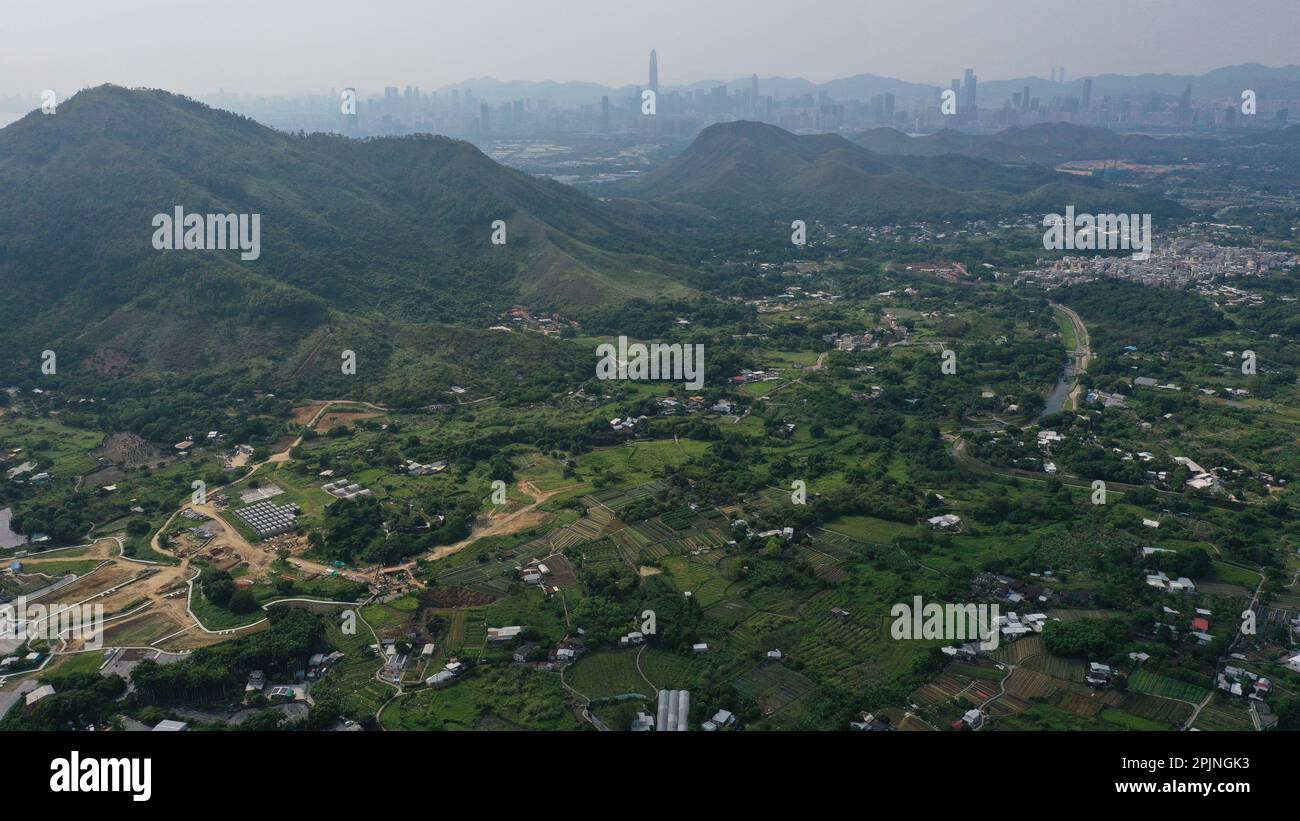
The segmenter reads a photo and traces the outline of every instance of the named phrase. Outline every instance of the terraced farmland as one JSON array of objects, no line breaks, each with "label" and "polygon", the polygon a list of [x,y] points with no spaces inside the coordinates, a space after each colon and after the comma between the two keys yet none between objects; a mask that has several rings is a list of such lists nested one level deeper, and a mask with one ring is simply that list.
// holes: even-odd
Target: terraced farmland
[{"label": "terraced farmland", "polygon": [[455,652],[477,654],[482,648],[486,641],[487,633],[487,626],[484,614],[481,610],[471,610],[465,612],[465,619],[461,642],[461,647],[455,648]]},{"label": "terraced farmland", "polygon": [[1086,665],[1082,660],[1065,658],[1049,655],[1041,655],[1028,658],[1024,663],[1025,667],[1063,681],[1078,682],[1083,682],[1086,674]]},{"label": "terraced farmland", "polygon": [[630,504],[651,495],[663,492],[666,488],[658,482],[650,482],[640,485],[627,488],[611,488],[599,491],[582,497],[584,503],[593,506],[604,506],[614,511],[618,511]]},{"label": "terraced farmland", "polygon": [[787,668],[779,662],[767,661],[741,676],[733,682],[732,686],[742,698],[755,700],[764,714],[772,713],[801,697],[813,688],[813,683],[800,673]]},{"label": "terraced farmland", "polygon": [[335,620],[327,620],[326,639],[330,646],[343,652],[345,657],[319,681],[313,687],[313,695],[318,700],[327,696],[338,699],[343,712],[349,715],[374,715],[381,705],[393,695],[396,690],[374,678],[381,664],[380,660],[368,646],[371,641],[368,631],[361,631],[355,635],[344,635]]},{"label": "terraced farmland", "polygon": [[1132,691],[1197,703],[1208,693],[1208,689],[1161,675],[1141,668],[1128,679],[1128,687]]},{"label": "terraced farmland", "polygon": [[1193,726],[1202,731],[1249,731],[1254,729],[1254,724],[1244,706],[1237,704],[1222,705],[1211,703],[1202,710]]},{"label": "terraced farmland", "polygon": [[731,634],[731,639],[747,651],[774,649],[770,646],[776,640],[771,637],[785,629],[800,625],[797,618],[773,613],[756,612],[740,624]]},{"label": "terraced farmland", "polygon": [[1193,711],[1193,707],[1186,703],[1139,693],[1127,693],[1120,703],[1120,709],[1145,719],[1162,722],[1175,729],[1181,727]]},{"label": "terraced farmland", "polygon": [[[914,661],[940,642],[924,641],[896,641],[889,636],[890,618],[882,613],[853,612],[856,606],[844,601],[837,591],[815,598],[805,609],[802,618],[808,629],[792,654],[812,669],[847,686],[860,686],[866,681],[883,676],[893,678],[910,668]],[[849,619],[842,621],[831,614],[831,609],[838,606],[850,611]]]},{"label": "terraced farmland", "polygon": [[848,574],[841,566],[840,560],[833,556],[820,550],[806,546],[799,546],[798,551],[809,563],[818,577],[835,584],[847,578]]},{"label": "terraced farmland", "polygon": [[1016,668],[1008,679],[1006,685],[1007,692],[1016,697],[1025,700],[1051,697],[1061,688],[1061,684],[1048,676],[1025,668]]},{"label": "terraced farmland", "polygon": [[732,583],[724,579],[715,567],[709,564],[679,556],[663,558],[662,566],[671,576],[675,585],[684,592],[689,591],[700,606],[706,608],[721,601]]},{"label": "terraced farmland", "polygon": [[1041,634],[1034,634],[1008,644],[1002,644],[990,654],[992,658],[1001,662],[1019,665],[1031,657],[1045,654],[1045,646]]},{"label": "terraced farmland", "polygon": [[953,701],[963,694],[971,687],[972,683],[969,679],[951,674],[943,674],[920,687],[911,694],[911,700],[923,706],[932,706]]}]

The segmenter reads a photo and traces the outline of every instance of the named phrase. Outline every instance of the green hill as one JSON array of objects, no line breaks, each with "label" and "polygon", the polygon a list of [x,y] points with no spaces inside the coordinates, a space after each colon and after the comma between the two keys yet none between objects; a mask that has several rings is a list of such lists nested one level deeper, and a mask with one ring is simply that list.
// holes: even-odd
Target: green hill
[{"label": "green hill", "polygon": [[969,144],[970,137],[952,131],[935,135],[944,148],[933,156],[880,155],[837,135],[796,135],[774,126],[752,122],[718,124],[705,129],[685,151],[662,166],[621,186],[620,193],[660,203],[701,207],[718,216],[751,223],[811,218],[847,222],[878,222],[913,219],[983,218],[1014,213],[1055,212],[1069,204],[1104,211],[1152,210],[1168,214],[1177,207],[1157,196],[1028,164],[999,162],[979,157],[965,156],[953,149]]},{"label": "green hill", "polygon": [[[9,296],[0,307],[0,371],[30,375],[31,362],[46,347],[60,352],[62,364],[92,358],[124,373],[185,368],[242,368],[262,361],[273,375],[288,378],[324,327],[345,325],[349,317],[386,322],[487,325],[514,303],[575,312],[651,295],[688,293],[671,266],[649,255],[663,241],[613,206],[563,186],[500,166],[467,143],[429,135],[360,141],[329,135],[290,135],[167,92],[103,86],[76,94],[50,115],[34,112],[0,131],[0,288]],[[178,206],[192,214],[260,214],[262,254],[254,261],[227,250],[155,251],[153,218]],[[492,222],[507,223],[507,245],[491,244]]]}]

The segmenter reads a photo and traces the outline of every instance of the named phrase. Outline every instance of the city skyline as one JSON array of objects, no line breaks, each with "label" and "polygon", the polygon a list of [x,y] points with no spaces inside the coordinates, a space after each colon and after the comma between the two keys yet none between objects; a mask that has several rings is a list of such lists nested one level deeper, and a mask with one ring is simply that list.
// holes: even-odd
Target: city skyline
[{"label": "city skyline", "polygon": [[[1197,15],[1183,14],[1189,3],[1152,2],[1140,8],[1110,0],[1079,8],[1046,8],[1030,2],[969,2],[956,7],[923,1],[898,10],[887,4],[828,0],[794,9],[772,4],[756,6],[724,0],[704,7],[667,0],[653,8],[613,8],[585,1],[566,7],[564,15],[509,0],[488,16],[474,9],[425,9],[402,0],[378,0],[367,17],[355,20],[349,4],[331,0],[311,6],[312,16],[340,24],[304,27],[295,22],[301,9],[295,2],[268,8],[241,0],[226,3],[224,15],[213,21],[184,9],[164,9],[156,0],[125,0],[113,15],[66,0],[33,11],[10,11],[2,95],[34,94],[45,88],[68,90],[105,83],[166,88],[193,96],[223,88],[250,94],[301,93],[338,86],[381,87],[397,82],[436,88],[488,77],[509,81],[593,82],[616,88],[646,82],[645,53],[655,47],[666,62],[659,82],[667,87],[705,80],[724,81],[757,73],[760,78],[803,77],[815,83],[864,73],[941,86],[955,73],[978,63],[989,80],[1043,77],[1063,65],[1072,77],[1151,73],[1197,74],[1219,66],[1256,62],[1280,66],[1292,61],[1300,24],[1290,2],[1257,0],[1222,9],[1211,3],[1195,3]],[[1072,34],[1099,25],[1108,27],[1104,49]],[[756,23],[749,38],[727,36],[740,12]],[[295,31],[293,60],[287,59],[277,37]],[[231,39],[239,43],[238,60],[229,60]],[[582,27],[566,24],[568,19],[584,19]],[[400,14],[404,26],[388,25]]]}]

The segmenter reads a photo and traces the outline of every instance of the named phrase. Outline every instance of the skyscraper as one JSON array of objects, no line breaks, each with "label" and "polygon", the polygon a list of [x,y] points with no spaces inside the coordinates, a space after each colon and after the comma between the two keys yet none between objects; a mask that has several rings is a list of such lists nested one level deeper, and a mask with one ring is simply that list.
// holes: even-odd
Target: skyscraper
[{"label": "skyscraper", "polygon": [[751,95],[750,93],[751,116],[758,117],[759,111],[758,77],[754,72],[751,77]]},{"label": "skyscraper", "polygon": [[657,99],[659,90],[658,77],[658,68],[656,51],[653,48],[650,53],[649,70],[649,87],[654,93]]},{"label": "skyscraper", "polygon": [[1089,108],[1091,100],[1092,86],[1092,82],[1091,78],[1086,78],[1083,83],[1082,98],[1081,103],[1084,110]]}]

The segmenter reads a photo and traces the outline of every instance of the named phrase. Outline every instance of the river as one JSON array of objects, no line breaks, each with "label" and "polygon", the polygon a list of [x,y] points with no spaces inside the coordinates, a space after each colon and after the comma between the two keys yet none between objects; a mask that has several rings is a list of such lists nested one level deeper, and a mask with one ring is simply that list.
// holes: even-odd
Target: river
[{"label": "river", "polygon": [[1048,415],[1061,412],[1073,389],[1075,383],[1076,369],[1076,357],[1071,356],[1069,361],[1064,368],[1061,375],[1046,401],[1045,408],[1038,418],[1040,420]]},{"label": "river", "polygon": [[1058,380],[1046,401],[1043,412],[1038,416],[1036,422],[1049,415],[1061,412],[1074,389],[1078,375],[1087,368],[1087,362],[1090,355],[1090,342],[1086,328],[1076,314],[1063,306],[1059,306],[1074,324],[1077,344],[1082,353],[1078,354],[1071,352]]}]

